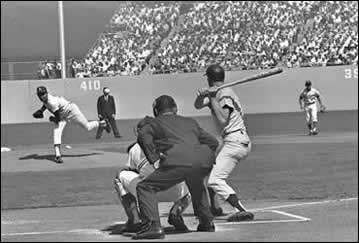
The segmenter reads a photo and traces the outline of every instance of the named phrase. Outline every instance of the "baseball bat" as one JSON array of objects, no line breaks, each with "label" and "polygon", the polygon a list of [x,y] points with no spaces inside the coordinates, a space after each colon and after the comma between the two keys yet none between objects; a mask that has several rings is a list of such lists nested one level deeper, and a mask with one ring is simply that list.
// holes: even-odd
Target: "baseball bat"
[{"label": "baseball bat", "polygon": [[245,83],[259,79],[260,79],[278,74],[284,71],[283,70],[282,68],[274,68],[274,69],[267,71],[251,76],[235,81],[229,83],[223,84],[225,85],[220,86],[215,90],[218,91],[224,88],[229,87],[236,85]]}]

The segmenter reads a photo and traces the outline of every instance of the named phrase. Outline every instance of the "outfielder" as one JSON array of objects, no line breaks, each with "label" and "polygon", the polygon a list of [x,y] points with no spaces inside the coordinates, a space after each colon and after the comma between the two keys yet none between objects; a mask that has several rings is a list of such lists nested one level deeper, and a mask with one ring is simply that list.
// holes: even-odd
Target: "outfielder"
[{"label": "outfielder", "polygon": [[[124,208],[128,219],[124,228],[117,232],[112,232],[114,233],[137,232],[141,226],[137,203],[137,195],[136,190],[137,184],[149,175],[156,170],[157,165],[150,164],[144,154],[138,143],[133,143],[128,148],[128,161],[125,168],[119,171],[118,174],[114,180],[116,190]],[[165,192],[170,195],[169,197],[173,199],[174,203],[169,213],[168,222],[169,224],[174,226],[178,231],[189,231],[183,220],[182,214],[189,205],[192,200],[185,182],[181,182]],[[137,137],[137,130],[141,129],[146,123],[153,118],[147,117],[138,123],[137,128],[135,131]]]},{"label": "outfielder", "polygon": [[43,106],[38,110],[33,113],[33,117],[39,119],[44,117],[43,113],[46,109],[54,115],[49,117],[49,121],[53,122],[55,125],[53,132],[54,145],[55,153],[55,163],[63,163],[60,150],[62,135],[64,129],[68,121],[73,121],[77,123],[82,127],[88,131],[96,128],[100,126],[104,127],[110,133],[110,128],[107,121],[88,121],[81,111],[77,105],[73,103],[68,101],[63,97],[51,95],[44,86],[40,86],[36,89],[38,98],[43,102]]},{"label": "outfielder", "polygon": [[320,106],[320,112],[324,112],[326,108],[325,107],[322,103],[319,91],[312,87],[312,84],[310,80],[305,81],[305,88],[301,93],[299,97],[299,101],[300,109],[304,109],[304,110],[306,114],[306,120],[309,131],[309,135],[317,135],[318,133],[317,127],[318,119],[317,114],[318,110],[316,101],[317,103],[317,100]]},{"label": "outfielder", "polygon": [[212,65],[207,68],[206,73],[209,89],[202,89],[198,91],[196,100],[194,105],[196,109],[201,109],[209,106],[217,128],[223,139],[222,144],[217,150],[216,160],[208,180],[208,185],[223,199],[233,206],[237,212],[227,218],[228,221],[233,221],[252,220],[254,217],[253,213],[247,212],[241,203],[232,187],[227,184],[226,180],[240,161],[246,158],[251,149],[251,141],[246,132],[246,128],[243,119],[243,110],[236,94],[230,87],[224,88],[217,92],[215,88],[224,84],[225,74],[224,69],[219,65]]}]

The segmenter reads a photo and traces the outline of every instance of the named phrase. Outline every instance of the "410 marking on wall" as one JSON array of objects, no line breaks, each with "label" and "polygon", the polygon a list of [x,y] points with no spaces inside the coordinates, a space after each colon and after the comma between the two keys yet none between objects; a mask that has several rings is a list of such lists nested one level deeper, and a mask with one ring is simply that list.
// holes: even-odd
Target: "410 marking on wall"
[{"label": "410 marking on wall", "polygon": [[82,91],[100,90],[101,85],[100,80],[85,80],[87,81],[82,81],[80,85],[80,89],[84,90]]}]

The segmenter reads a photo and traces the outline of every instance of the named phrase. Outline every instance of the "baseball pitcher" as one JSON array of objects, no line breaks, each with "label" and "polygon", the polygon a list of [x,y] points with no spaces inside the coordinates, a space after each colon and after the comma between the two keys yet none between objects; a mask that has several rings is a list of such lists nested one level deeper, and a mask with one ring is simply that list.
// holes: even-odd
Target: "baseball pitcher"
[{"label": "baseball pitcher", "polygon": [[110,129],[109,125],[107,121],[88,121],[81,111],[77,105],[69,101],[62,97],[53,95],[47,92],[47,88],[43,86],[40,86],[36,89],[38,97],[43,104],[41,108],[33,113],[33,118],[40,119],[44,117],[43,113],[46,109],[54,115],[49,117],[49,121],[53,122],[55,125],[53,132],[54,145],[55,151],[55,163],[63,163],[61,156],[60,148],[62,140],[62,134],[65,127],[68,121],[73,121],[75,122],[88,131],[89,131],[98,127],[101,126],[108,130]]}]

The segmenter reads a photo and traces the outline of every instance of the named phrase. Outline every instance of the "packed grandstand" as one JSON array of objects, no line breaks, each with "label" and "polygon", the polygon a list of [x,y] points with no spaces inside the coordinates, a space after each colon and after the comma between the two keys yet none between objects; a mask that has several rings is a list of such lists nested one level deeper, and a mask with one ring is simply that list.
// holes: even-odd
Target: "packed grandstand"
[{"label": "packed grandstand", "polygon": [[[198,1],[182,2],[135,1],[122,3],[110,20],[109,27],[99,38],[83,59],[67,61],[68,77],[88,77],[151,74],[192,72],[203,71],[208,64],[219,63],[227,70],[265,69],[277,66],[294,67],[320,66],[358,64],[358,1],[218,1],[210,2]],[[61,65],[55,61],[46,61],[39,64],[38,78],[57,78],[60,74]]]}]

